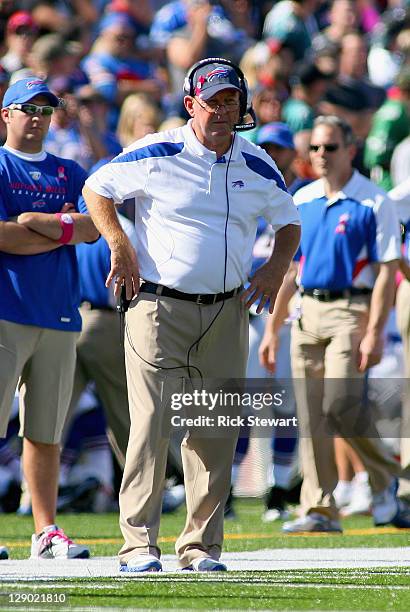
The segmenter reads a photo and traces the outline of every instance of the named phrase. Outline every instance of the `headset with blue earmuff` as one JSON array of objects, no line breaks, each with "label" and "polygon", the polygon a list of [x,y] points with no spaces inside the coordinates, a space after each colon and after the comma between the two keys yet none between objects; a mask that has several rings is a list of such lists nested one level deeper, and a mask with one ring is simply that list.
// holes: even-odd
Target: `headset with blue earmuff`
[{"label": "headset with blue earmuff", "polygon": [[[212,64],[220,64],[228,66],[234,70],[237,74],[240,88],[240,122],[234,126],[234,131],[244,131],[252,129],[256,126],[256,117],[252,105],[251,95],[250,95],[245,77],[241,69],[229,60],[217,57],[212,57],[201,60],[194,64],[189,70],[185,78],[183,86],[184,93],[192,97],[195,97],[195,89],[194,76],[197,71],[204,66]],[[244,124],[244,117],[249,114],[253,121]]]}]

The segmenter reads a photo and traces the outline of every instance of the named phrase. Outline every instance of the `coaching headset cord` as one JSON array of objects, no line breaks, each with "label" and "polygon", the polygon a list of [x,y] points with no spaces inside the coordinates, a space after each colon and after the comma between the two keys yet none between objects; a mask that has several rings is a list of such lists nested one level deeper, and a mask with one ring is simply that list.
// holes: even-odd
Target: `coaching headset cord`
[{"label": "coaching headset cord", "polygon": [[[186,364],[181,366],[168,367],[160,366],[150,362],[142,357],[134,347],[125,318],[125,312],[127,311],[129,301],[125,300],[125,286],[123,285],[119,302],[117,309],[120,315],[120,319],[121,335],[123,330],[127,337],[128,342],[133,352],[145,363],[150,366],[159,370],[166,370],[187,369],[189,378],[192,385],[191,369],[196,371],[199,375],[201,382],[201,389],[203,385],[203,376],[201,370],[196,366],[190,364],[190,358],[191,352],[194,348],[204,337],[212,327],[224,308],[225,302],[223,298],[220,308],[208,326],[200,335],[189,347],[186,354]],[[226,168],[225,179],[226,211],[224,234],[224,264],[223,287],[223,293],[226,293],[227,258],[228,254],[227,233],[230,211],[230,207],[228,185],[228,173],[236,136],[234,131],[231,148]]]}]

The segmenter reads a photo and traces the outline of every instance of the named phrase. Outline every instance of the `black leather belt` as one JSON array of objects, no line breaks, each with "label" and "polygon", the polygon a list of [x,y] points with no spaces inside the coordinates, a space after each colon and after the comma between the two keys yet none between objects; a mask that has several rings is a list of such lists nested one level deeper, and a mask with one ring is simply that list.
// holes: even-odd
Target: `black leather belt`
[{"label": "black leather belt", "polygon": [[235,296],[243,289],[243,286],[238,287],[230,291],[224,293],[210,294],[192,294],[184,292],[151,282],[143,282],[140,287],[140,292],[144,292],[154,294],[158,296],[163,296],[194,302],[199,305],[210,305]]},{"label": "black leather belt", "polygon": [[348,298],[354,296],[369,295],[372,293],[372,289],[368,288],[348,288],[343,290],[310,289],[305,289],[302,291],[302,295],[307,295],[319,301],[327,302],[339,299]]}]

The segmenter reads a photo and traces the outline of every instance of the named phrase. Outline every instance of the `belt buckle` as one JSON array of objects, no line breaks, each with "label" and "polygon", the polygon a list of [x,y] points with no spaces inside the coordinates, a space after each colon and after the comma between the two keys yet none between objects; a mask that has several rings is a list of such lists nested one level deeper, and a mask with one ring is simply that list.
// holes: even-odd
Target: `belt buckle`
[{"label": "belt buckle", "polygon": [[329,301],[330,295],[330,291],[326,289],[313,289],[313,290],[312,294],[314,298],[319,299],[317,300]]},{"label": "belt buckle", "polygon": [[203,298],[203,294],[198,294],[196,299],[195,302],[198,305],[204,305]]}]

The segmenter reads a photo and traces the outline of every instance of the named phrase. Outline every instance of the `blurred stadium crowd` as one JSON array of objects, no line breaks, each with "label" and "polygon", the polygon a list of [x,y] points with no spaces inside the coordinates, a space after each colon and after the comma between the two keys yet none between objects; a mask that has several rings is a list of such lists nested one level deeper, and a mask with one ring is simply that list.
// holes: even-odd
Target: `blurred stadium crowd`
[{"label": "blurred stadium crowd", "polygon": [[[55,155],[75,160],[87,171],[122,151],[130,143],[150,133],[184,124],[188,117],[184,112],[182,86],[188,68],[203,57],[223,57],[239,64],[247,79],[259,125],[244,136],[266,148],[277,163],[292,191],[315,178],[309,157],[310,130],[317,115],[338,115],[352,126],[358,151],[353,166],[389,192],[410,177],[410,1],[400,0],[171,0],[0,0],[0,98],[11,83],[31,75],[43,78],[63,102],[54,114],[44,148]],[[121,475],[121,449],[112,455],[101,399],[90,374],[84,382],[85,389],[67,424],[60,476],[59,511],[105,511],[116,508],[116,492]],[[297,500],[297,464],[294,448],[259,440],[251,439],[239,446],[233,473],[233,492],[250,496],[268,491],[266,521],[284,517],[286,503]],[[20,447],[18,437],[18,414],[17,401],[6,440],[0,440],[0,511],[30,513],[30,500],[20,476]],[[371,497],[363,466],[354,459],[342,461],[338,502],[346,508],[355,500],[352,511],[368,511]],[[401,343],[393,314],[386,333],[385,358],[373,375],[373,379],[404,377]],[[172,444],[163,511],[171,511],[184,501],[178,444]],[[376,382],[373,389],[381,411],[381,420],[400,419],[400,384],[378,390]],[[400,453],[399,434],[395,437],[388,428],[392,453]],[[125,203],[120,212],[133,221],[132,205]],[[6,140],[5,124],[0,122],[0,145]],[[232,499],[228,500],[227,515],[234,516]],[[249,377],[262,376],[258,368],[249,370]],[[264,257],[259,241],[254,259]],[[255,329],[253,340],[256,346],[262,332]],[[85,294],[83,309],[88,309]],[[359,493],[352,497],[354,486]]]}]

